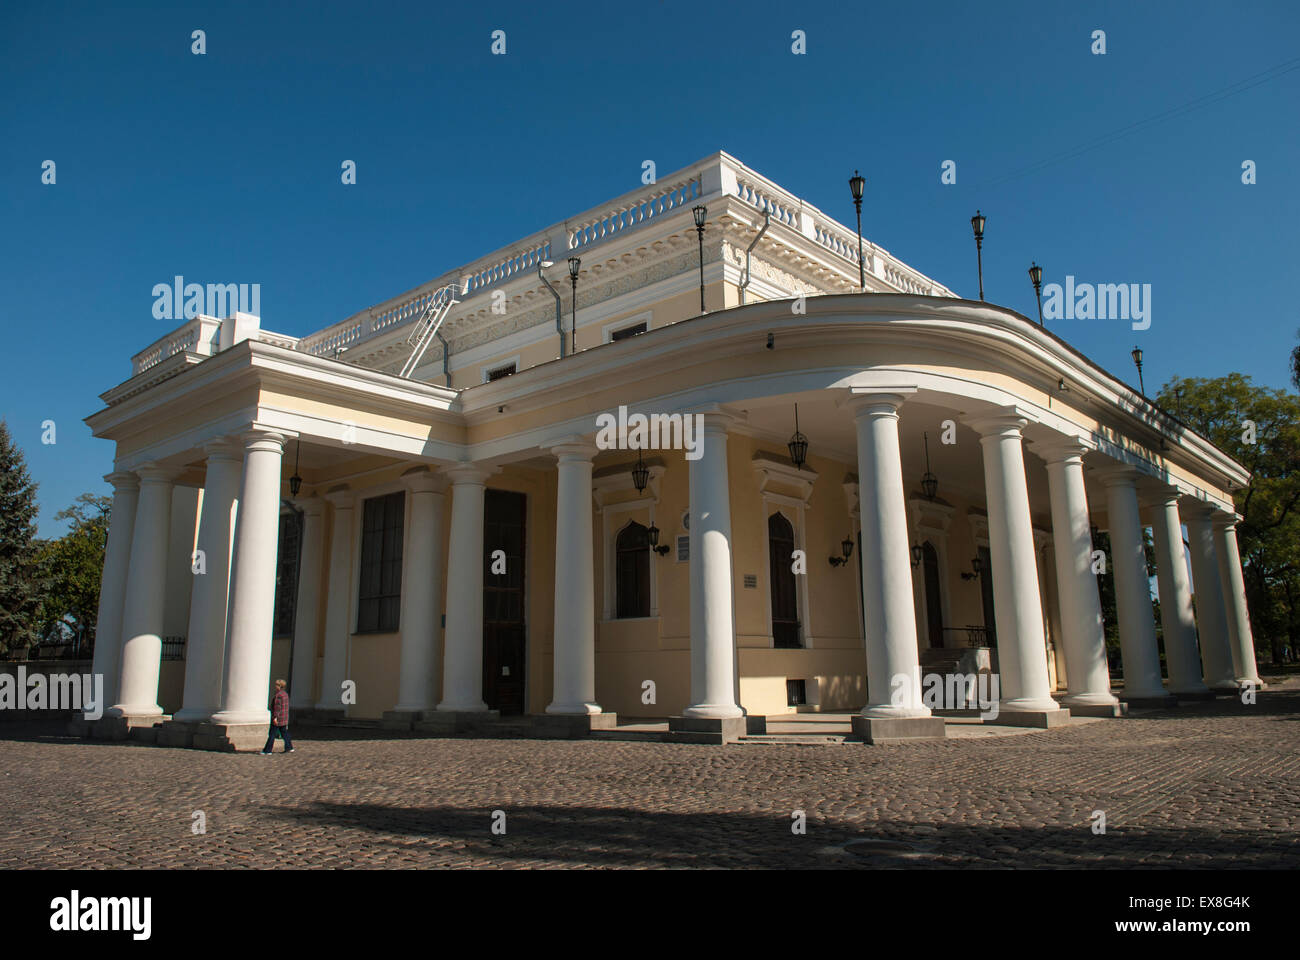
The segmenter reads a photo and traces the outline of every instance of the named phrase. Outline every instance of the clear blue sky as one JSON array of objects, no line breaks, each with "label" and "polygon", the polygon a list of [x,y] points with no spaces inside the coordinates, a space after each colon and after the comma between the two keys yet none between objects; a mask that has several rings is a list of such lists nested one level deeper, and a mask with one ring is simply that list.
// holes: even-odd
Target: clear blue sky
[{"label": "clear blue sky", "polygon": [[[1059,321],[1053,329],[1104,367],[1132,380],[1131,347],[1143,346],[1149,392],[1173,374],[1210,377],[1237,371],[1282,388],[1300,317],[1294,290],[1300,249],[1300,69],[1048,165],[1127,126],[1216,93],[1300,56],[1300,3],[1264,3],[655,3],[529,4],[355,3],[67,4],[6,1],[0,8],[0,303],[5,334],[0,407],[40,486],[42,536],[62,532],[52,517],[82,491],[106,492],[112,444],[91,438],[82,418],[99,408],[98,394],[130,376],[129,357],[178,324],[153,319],[151,287],[178,274],[197,282],[260,282],[263,326],[301,336],[637,185],[646,158],[665,174],[721,148],[850,225],[854,216],[846,181],[857,166],[868,179],[863,232],[913,266],[973,299],[977,283],[969,218],[978,206],[989,217],[984,254],[986,297],[1033,316],[1030,259],[1045,266],[1045,280],[1152,283],[1153,326],[1137,334],[1123,321]],[[340,185],[340,163],[357,162],[358,185]],[[494,29],[507,31],[507,55],[489,53]],[[957,161],[957,185],[940,184],[940,164]],[[206,30],[207,55],[190,53],[192,30]],[[1092,30],[1106,30],[1107,55],[1090,53]],[[57,444],[41,445],[41,421],[57,422]],[[806,31],[807,55],[791,54],[791,32]],[[42,161],[57,162],[57,184],[41,184]],[[1258,184],[1241,184],[1242,161],[1256,162]]]}]

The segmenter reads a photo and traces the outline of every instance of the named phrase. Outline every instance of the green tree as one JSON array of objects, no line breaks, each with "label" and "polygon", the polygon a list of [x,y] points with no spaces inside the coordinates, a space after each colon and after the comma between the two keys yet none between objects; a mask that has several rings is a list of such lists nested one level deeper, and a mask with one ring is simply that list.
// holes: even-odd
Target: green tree
[{"label": "green tree", "polygon": [[1275,664],[1282,663],[1282,648],[1288,640],[1294,650],[1300,641],[1300,517],[1300,395],[1254,385],[1248,377],[1236,373],[1216,379],[1173,378],[1161,389],[1157,403],[1242,463],[1252,474],[1247,488],[1233,492],[1237,512],[1243,517],[1238,532],[1248,604],[1258,653],[1264,649]]},{"label": "green tree", "polygon": [[80,639],[83,648],[93,643],[112,498],[84,493],[69,507],[56,515],[56,520],[70,522],[71,526],[65,536],[43,543],[42,558],[47,581],[40,619],[42,634],[47,636],[62,624]]},{"label": "green tree", "polygon": [[37,486],[29,476],[22,452],[13,441],[5,421],[0,418],[0,652],[28,646],[38,639],[37,629],[43,587],[39,544],[36,540]]}]

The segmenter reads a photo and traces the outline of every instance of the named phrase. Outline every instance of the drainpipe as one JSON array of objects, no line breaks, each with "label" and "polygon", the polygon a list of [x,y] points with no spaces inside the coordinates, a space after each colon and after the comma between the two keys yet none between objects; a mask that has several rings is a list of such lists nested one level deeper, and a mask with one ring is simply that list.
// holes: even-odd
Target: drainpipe
[{"label": "drainpipe", "polygon": [[561,297],[543,274],[543,269],[553,265],[553,261],[545,260],[539,262],[537,272],[538,276],[550,291],[555,299],[556,311],[556,327],[560,340],[560,358],[564,358],[566,354],[566,344],[563,326]]},{"label": "drainpipe", "polygon": [[762,228],[748,247],[746,253],[745,276],[739,287],[741,305],[746,304],[746,289],[751,279],[751,255],[754,248],[767,231],[770,224],[770,209],[765,209],[764,214],[765,220]]},{"label": "drainpipe", "polygon": [[443,372],[446,386],[450,389],[451,381],[449,370],[449,347],[448,343],[440,331],[435,331],[435,335],[442,345],[442,354]]}]

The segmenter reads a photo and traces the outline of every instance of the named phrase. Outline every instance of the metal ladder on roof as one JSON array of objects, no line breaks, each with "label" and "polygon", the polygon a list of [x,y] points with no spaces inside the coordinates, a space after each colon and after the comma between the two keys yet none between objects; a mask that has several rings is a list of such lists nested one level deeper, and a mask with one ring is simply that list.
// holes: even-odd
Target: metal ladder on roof
[{"label": "metal ladder on roof", "polygon": [[400,377],[409,378],[419,364],[452,306],[459,302],[455,299],[456,285],[448,285],[437,291],[430,299],[420,316],[413,325],[406,342],[413,350],[399,373]]}]

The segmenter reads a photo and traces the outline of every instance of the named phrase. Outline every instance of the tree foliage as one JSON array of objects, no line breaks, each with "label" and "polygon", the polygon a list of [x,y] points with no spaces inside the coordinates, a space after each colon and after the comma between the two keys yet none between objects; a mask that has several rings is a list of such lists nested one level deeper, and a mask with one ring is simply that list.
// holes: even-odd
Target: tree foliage
[{"label": "tree foliage", "polygon": [[0,652],[28,646],[38,640],[38,622],[43,586],[39,544],[36,539],[37,486],[28,473],[22,452],[13,441],[5,421],[0,419]]},{"label": "tree foliage", "polygon": [[82,646],[93,643],[112,498],[84,493],[73,504],[56,515],[56,520],[70,522],[71,526],[64,537],[44,542],[41,557],[48,580],[40,617],[42,635],[48,636],[60,630],[80,638]]},{"label": "tree foliage", "polygon": [[1257,650],[1267,650],[1274,663],[1281,663],[1283,646],[1288,642],[1294,650],[1300,640],[1300,480],[1300,395],[1254,385],[1249,377],[1236,373],[1216,379],[1172,378],[1161,390],[1156,402],[1239,461],[1252,473],[1248,487],[1233,493],[1237,511],[1243,518],[1237,529],[1248,601]]}]

